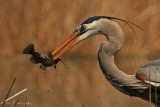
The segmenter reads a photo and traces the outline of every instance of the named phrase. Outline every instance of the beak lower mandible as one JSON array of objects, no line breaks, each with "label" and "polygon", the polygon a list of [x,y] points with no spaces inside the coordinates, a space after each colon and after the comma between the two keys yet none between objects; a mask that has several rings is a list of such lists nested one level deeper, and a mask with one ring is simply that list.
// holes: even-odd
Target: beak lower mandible
[{"label": "beak lower mandible", "polygon": [[61,56],[69,50],[78,43],[79,43],[79,34],[77,31],[76,33],[72,33],[70,37],[63,42],[62,45],[61,45],[52,52],[53,59],[55,60]]}]

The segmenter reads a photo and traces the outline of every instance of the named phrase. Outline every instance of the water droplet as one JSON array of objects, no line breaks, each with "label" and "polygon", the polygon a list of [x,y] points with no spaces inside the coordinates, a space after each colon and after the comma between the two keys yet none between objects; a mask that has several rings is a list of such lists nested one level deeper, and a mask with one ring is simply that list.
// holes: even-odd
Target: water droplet
[{"label": "water droplet", "polygon": [[41,75],[40,78],[41,79],[42,79]]},{"label": "water droplet", "polygon": [[49,85],[48,88],[50,88]]},{"label": "water droplet", "polygon": [[50,90],[48,90],[48,93],[50,93]]},{"label": "water droplet", "polygon": [[43,103],[43,100],[40,102]]},{"label": "water droplet", "polygon": [[43,87],[45,86],[43,85],[42,85]]}]

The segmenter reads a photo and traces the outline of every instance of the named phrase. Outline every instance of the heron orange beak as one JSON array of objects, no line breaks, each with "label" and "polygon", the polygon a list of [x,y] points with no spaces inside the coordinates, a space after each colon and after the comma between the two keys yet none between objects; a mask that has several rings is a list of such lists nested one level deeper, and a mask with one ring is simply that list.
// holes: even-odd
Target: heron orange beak
[{"label": "heron orange beak", "polygon": [[57,59],[65,53],[74,46],[78,43],[79,43],[79,33],[75,32],[76,33],[70,34],[72,35],[61,44],[63,45],[61,45],[56,49],[52,52],[53,59],[56,60]]}]

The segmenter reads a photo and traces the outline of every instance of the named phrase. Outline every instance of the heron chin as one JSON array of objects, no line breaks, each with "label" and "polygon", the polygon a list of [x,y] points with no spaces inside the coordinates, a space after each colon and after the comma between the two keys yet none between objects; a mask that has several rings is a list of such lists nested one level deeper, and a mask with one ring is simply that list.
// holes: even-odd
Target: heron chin
[{"label": "heron chin", "polygon": [[129,23],[133,25],[133,23],[117,18],[105,16],[94,16],[85,20],[79,25],[78,26],[68,39],[67,39],[63,42],[61,46],[60,46],[52,52],[53,57],[54,55],[54,60],[58,59],[61,56],[75,45],[84,40],[94,36],[100,34],[104,35],[107,39],[106,41],[102,42],[98,53],[98,59],[100,67],[105,77],[112,85],[114,87],[123,93],[132,96],[141,98],[145,100],[150,101],[158,107],[160,107],[160,60],[155,60],[150,62],[144,66],[139,70],[137,72],[135,75],[129,75],[125,73],[117,68],[114,62],[114,58],[115,54],[119,51],[123,45],[124,41],[124,34],[120,26],[115,22],[112,20],[118,20],[122,21],[126,23],[130,26]]}]

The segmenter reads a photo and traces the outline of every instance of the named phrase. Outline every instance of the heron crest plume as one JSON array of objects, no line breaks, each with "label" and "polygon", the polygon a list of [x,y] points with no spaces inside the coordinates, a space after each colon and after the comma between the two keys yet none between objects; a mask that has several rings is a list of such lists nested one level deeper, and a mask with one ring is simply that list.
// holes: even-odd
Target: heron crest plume
[{"label": "heron crest plume", "polygon": [[133,23],[129,21],[124,20],[119,18],[107,16],[95,16],[91,17],[87,19],[82,23],[80,24],[91,23],[96,20],[98,20],[102,18],[105,18],[111,20],[118,20],[124,22],[131,28],[133,32],[136,37],[136,40],[137,38],[136,34],[134,30],[130,24],[131,24],[137,27],[143,31],[145,30],[143,29],[139,26],[134,23]]}]

